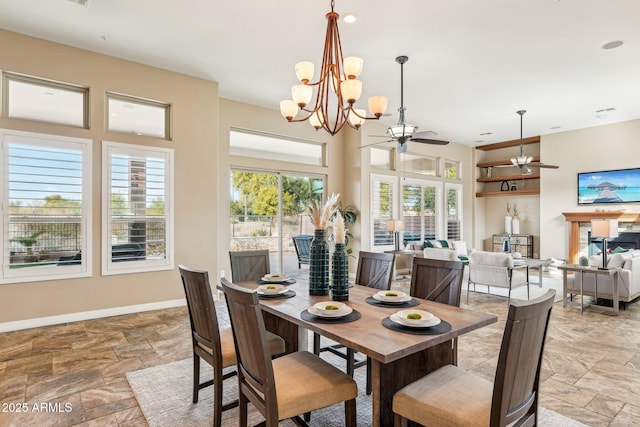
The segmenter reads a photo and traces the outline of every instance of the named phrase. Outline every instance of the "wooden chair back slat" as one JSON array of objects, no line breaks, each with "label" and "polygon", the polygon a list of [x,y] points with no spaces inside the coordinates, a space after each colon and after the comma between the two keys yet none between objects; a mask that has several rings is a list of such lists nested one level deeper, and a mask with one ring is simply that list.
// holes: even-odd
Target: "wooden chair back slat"
[{"label": "wooden chair back slat", "polygon": [[[535,419],[538,402],[539,381],[545,340],[555,295],[555,290],[550,290],[543,296],[533,300],[511,303],[509,310],[498,361],[495,378],[491,414],[491,426],[498,426],[507,425],[522,418],[530,420]],[[534,425],[520,422],[523,425]]]},{"label": "wooden chair back slat", "polygon": [[270,353],[266,337],[266,330],[257,294],[237,286],[222,277],[221,282],[225,295],[230,318],[234,332],[239,383],[241,387],[248,387],[250,399],[256,407],[265,407],[265,402],[273,407],[266,411],[277,411],[273,369]]},{"label": "wooden chair back slat", "polygon": [[229,252],[232,277],[233,282],[255,281],[270,273],[269,250],[253,250],[251,251],[233,251]]},{"label": "wooden chair back slat", "polygon": [[361,251],[359,255],[355,283],[359,285],[365,286],[382,290],[386,290],[390,289],[393,277],[393,271],[395,255],[388,253],[377,253]]},{"label": "wooden chair back slat", "polygon": [[410,295],[420,298],[426,299],[454,306],[460,306],[460,298],[464,273],[464,264],[460,261],[451,261],[414,257],[411,278]]}]

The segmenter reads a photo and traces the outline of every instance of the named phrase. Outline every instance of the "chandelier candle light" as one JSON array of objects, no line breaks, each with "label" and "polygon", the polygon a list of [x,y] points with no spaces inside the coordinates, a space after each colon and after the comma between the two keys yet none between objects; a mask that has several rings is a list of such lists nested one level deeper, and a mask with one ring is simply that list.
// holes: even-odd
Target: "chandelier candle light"
[{"label": "chandelier candle light", "polygon": [[[322,61],[318,82],[311,82],[314,75],[314,64],[309,61],[302,61],[295,65],[296,74],[301,83],[292,87],[292,100],[283,100],[280,104],[281,114],[290,122],[308,121],[317,130],[322,128],[332,135],[338,133],[345,124],[357,130],[361,127],[365,120],[374,119],[379,119],[385,111],[388,103],[387,97],[381,96],[374,96],[369,99],[369,108],[374,117],[367,117],[365,109],[358,109],[353,106],[360,98],[362,91],[362,82],[356,78],[361,74],[363,67],[363,59],[356,57],[343,58],[342,49],[338,27],[339,14],[334,12],[334,1],[331,0],[331,12],[327,13],[326,17],[328,21]],[[315,102],[311,104],[314,86],[317,86]],[[304,117],[296,118],[300,109],[306,113]],[[332,99],[335,103],[335,107],[331,107]]]}]

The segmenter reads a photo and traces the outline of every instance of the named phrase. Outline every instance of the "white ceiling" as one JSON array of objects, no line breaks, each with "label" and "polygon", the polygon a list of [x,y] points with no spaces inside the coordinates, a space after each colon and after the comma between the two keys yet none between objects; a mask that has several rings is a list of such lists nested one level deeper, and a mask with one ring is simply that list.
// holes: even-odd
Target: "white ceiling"
[{"label": "white ceiling", "polygon": [[[380,94],[389,96],[388,124],[397,121],[400,102],[400,68],[394,57],[405,54],[410,58],[405,67],[405,102],[407,121],[439,133],[439,138],[472,146],[519,138],[519,108],[528,111],[524,118],[524,136],[540,135],[640,118],[640,0],[393,0],[336,0],[335,10],[342,15],[354,12],[359,20],[354,24],[339,23],[344,55],[364,58],[362,107],[369,96]],[[319,67],[330,0],[89,0],[87,7],[70,0],[0,0],[0,28],[219,82],[221,97],[276,109],[281,99],[290,98],[290,86],[296,83],[294,63],[311,59]],[[604,43],[620,39],[625,44],[614,50],[602,50]],[[607,108],[616,110],[604,113],[595,112]]]}]

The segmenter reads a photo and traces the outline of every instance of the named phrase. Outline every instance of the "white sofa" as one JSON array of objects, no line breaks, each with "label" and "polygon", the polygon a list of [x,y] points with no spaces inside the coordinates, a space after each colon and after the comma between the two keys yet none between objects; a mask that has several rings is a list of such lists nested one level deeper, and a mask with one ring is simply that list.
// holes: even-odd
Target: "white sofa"
[{"label": "white sofa", "polygon": [[[636,249],[625,252],[610,254],[607,257],[607,268],[618,270],[618,295],[620,301],[629,302],[640,296],[640,250]],[[567,291],[571,294],[579,294],[581,277],[584,277],[583,290],[583,295],[595,296],[595,285],[596,275],[587,273],[583,275],[575,273],[567,277]],[[605,299],[613,299],[613,276],[609,276],[597,275],[597,297]],[[602,255],[594,255],[589,260],[589,266],[602,267]]]},{"label": "white sofa", "polygon": [[[465,241],[441,240],[430,240],[432,247],[424,247],[424,243],[414,243],[409,247],[415,252],[415,256],[434,259],[445,260],[463,261],[467,265],[469,253],[473,252],[473,249],[468,250]],[[446,242],[444,247],[442,242]]]},{"label": "white sofa", "polygon": [[481,251],[473,251],[469,256],[469,279],[467,289],[467,301],[470,284],[486,285],[489,291],[491,286],[506,288],[508,289],[508,298],[507,303],[510,303],[511,290],[523,286],[527,285],[527,297],[529,297],[529,283],[528,270],[526,265],[515,265],[512,255],[508,253]]}]

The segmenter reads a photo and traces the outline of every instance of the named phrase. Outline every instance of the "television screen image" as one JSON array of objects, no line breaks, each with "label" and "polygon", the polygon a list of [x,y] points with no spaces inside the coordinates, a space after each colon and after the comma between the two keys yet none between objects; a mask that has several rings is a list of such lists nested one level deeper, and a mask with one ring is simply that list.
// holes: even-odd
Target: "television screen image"
[{"label": "television screen image", "polygon": [[578,204],[599,204],[640,202],[640,168],[628,169],[604,171],[578,173]]}]

